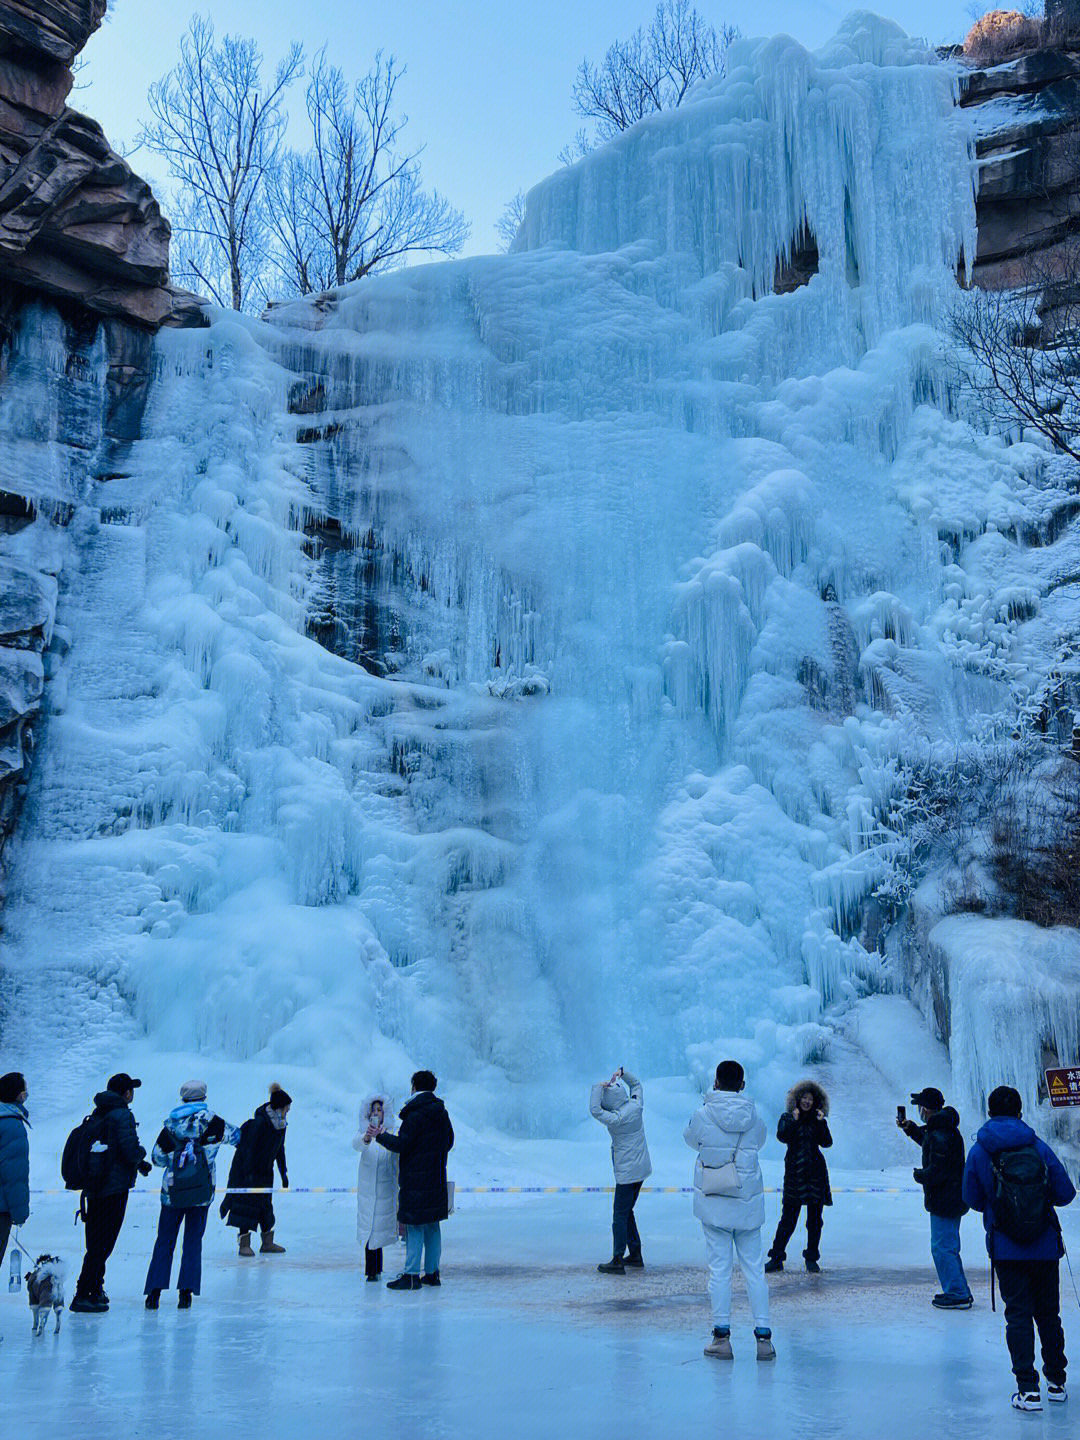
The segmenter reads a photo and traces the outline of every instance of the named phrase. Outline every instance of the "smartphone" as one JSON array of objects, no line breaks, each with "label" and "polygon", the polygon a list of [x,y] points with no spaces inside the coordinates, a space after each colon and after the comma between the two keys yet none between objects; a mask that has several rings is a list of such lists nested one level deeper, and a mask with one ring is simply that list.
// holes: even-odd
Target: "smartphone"
[{"label": "smartphone", "polygon": [[906,1107],[902,1104],[897,1106],[897,1118],[898,1122],[902,1122],[906,1120]]}]

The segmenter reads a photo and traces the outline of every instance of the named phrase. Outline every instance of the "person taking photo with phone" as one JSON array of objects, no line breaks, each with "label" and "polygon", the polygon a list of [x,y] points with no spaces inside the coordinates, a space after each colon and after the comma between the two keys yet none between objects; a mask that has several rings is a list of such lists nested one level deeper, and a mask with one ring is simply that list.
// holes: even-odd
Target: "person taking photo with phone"
[{"label": "person taking photo with phone", "polygon": [[926,1087],[911,1095],[911,1103],[919,1108],[921,1125],[907,1118],[902,1106],[898,1108],[897,1126],[922,1148],[922,1164],[913,1171],[914,1178],[923,1188],[925,1208],[930,1215],[931,1253],[942,1289],[931,1301],[937,1309],[971,1309],[973,1299],[961,1259],[960,1222],[967,1209],[962,1196],[965,1150],[956,1109],[946,1106],[942,1092],[934,1087]]},{"label": "person taking photo with phone", "polygon": [[643,1181],[653,1172],[643,1125],[643,1088],[640,1080],[620,1066],[607,1081],[599,1082],[592,1087],[589,1107],[591,1115],[608,1129],[611,1140],[611,1155],[615,1181],[612,1224],[613,1246],[611,1260],[597,1265],[598,1272],[604,1274],[624,1274],[627,1267],[643,1269],[642,1245],[634,1214],[634,1209]]}]

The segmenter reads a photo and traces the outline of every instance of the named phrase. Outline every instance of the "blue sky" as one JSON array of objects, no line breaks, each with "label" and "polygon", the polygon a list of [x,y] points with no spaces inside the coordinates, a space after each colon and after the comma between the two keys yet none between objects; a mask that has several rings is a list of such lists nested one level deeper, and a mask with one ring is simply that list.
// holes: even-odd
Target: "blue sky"
[{"label": "blue sky", "polygon": [[[495,248],[494,223],[512,194],[537,182],[557,166],[557,153],[582,123],[572,110],[569,90],[582,57],[598,60],[612,41],[629,33],[651,16],[655,0],[542,0],[538,5],[517,0],[314,0],[216,0],[198,5],[186,0],[114,0],[112,20],[90,41],[74,104],[99,120],[114,143],[130,145],[144,116],[147,86],[174,64],[180,36],[193,13],[212,13],[218,31],[254,36],[268,61],[275,60],[295,38],[310,52],[327,43],[332,59],[352,77],[365,72],[376,49],[393,52],[408,68],[398,90],[409,120],[406,137],[425,146],[424,179],[464,212],[474,228],[465,253],[485,253]],[[736,23],[745,35],[786,32],[812,47],[827,39],[854,5],[824,0],[698,0],[698,9],[714,23]],[[893,0],[889,7],[872,6],[934,43],[960,39],[970,24],[969,0]],[[138,153],[131,162],[154,183],[162,180],[154,157]]]}]

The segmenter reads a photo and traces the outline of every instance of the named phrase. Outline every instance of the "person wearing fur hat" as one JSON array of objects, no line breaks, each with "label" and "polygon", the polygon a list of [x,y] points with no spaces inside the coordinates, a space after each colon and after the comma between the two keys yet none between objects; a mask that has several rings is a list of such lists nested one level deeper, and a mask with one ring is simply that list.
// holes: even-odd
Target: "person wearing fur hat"
[{"label": "person wearing fur hat", "polygon": [[237,1145],[241,1132],[208,1108],[206,1083],[192,1080],[180,1086],[180,1103],[168,1114],[152,1151],[152,1163],[164,1169],[157,1236],[145,1283],[145,1308],[157,1311],[161,1292],[170,1285],[172,1261],[181,1226],[184,1234],[178,1282],[178,1309],[190,1309],[193,1296],[201,1292],[202,1241],[215,1186],[215,1160],[221,1144]]},{"label": "person wearing fur hat", "polygon": [[383,1249],[397,1240],[397,1209],[399,1173],[398,1155],[373,1142],[386,1127],[386,1119],[392,1108],[392,1099],[387,1093],[377,1092],[365,1098],[360,1110],[359,1127],[351,1144],[360,1154],[357,1182],[357,1241],[364,1246],[366,1281],[373,1282],[380,1278],[383,1268]]},{"label": "person wearing fur hat", "polygon": [[284,1254],[286,1248],[275,1242],[275,1215],[271,1194],[239,1194],[235,1191],[252,1188],[272,1191],[274,1166],[277,1165],[283,1189],[288,1188],[285,1142],[287,1118],[292,1102],[287,1092],[278,1084],[270,1084],[268,1100],[240,1127],[240,1135],[228,1177],[228,1190],[219,1209],[226,1224],[239,1230],[238,1255],[250,1259],[255,1253],[251,1245],[251,1234],[257,1227],[261,1233],[260,1254]]},{"label": "person wearing fur hat", "polygon": [[634,1207],[644,1180],[653,1172],[643,1126],[643,1088],[639,1079],[620,1067],[607,1082],[599,1082],[591,1088],[590,1114],[608,1129],[611,1139],[611,1153],[615,1182],[612,1225],[613,1247],[611,1260],[597,1265],[598,1272],[605,1274],[624,1274],[626,1267],[643,1268],[642,1245],[634,1214]]},{"label": "person wearing fur hat", "polygon": [[796,1229],[801,1209],[806,1208],[807,1246],[803,1253],[807,1272],[818,1273],[824,1207],[832,1204],[828,1172],[822,1150],[831,1147],[832,1140],[827,1121],[829,1102],[825,1091],[813,1080],[802,1080],[788,1092],[785,1111],[778,1121],[777,1138],[786,1148],[782,1211],[765,1270],[767,1274],[783,1271],[787,1245]]}]

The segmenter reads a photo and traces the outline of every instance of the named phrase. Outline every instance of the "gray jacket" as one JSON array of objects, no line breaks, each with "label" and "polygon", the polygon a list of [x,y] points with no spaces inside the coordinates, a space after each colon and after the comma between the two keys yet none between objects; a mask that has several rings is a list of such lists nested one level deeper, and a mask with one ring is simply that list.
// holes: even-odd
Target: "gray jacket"
[{"label": "gray jacket", "polygon": [[643,1125],[643,1087],[637,1078],[624,1071],[623,1078],[629,1089],[629,1095],[622,1085],[596,1084],[592,1089],[589,1106],[591,1115],[607,1127],[611,1136],[612,1160],[616,1185],[645,1181],[652,1171]]}]

